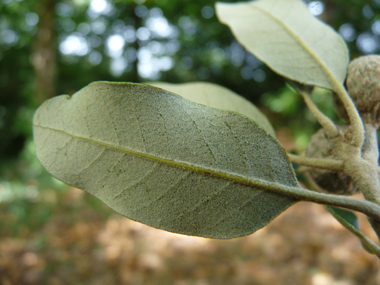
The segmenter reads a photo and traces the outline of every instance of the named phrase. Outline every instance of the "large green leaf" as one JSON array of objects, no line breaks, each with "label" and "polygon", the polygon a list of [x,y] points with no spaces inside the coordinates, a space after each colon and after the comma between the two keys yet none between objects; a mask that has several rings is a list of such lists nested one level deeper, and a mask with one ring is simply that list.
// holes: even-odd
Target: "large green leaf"
[{"label": "large green leaf", "polygon": [[276,72],[283,76],[305,84],[314,85],[334,90],[333,81],[337,79],[340,83],[344,81],[349,60],[347,48],[343,40],[335,31],[313,16],[301,0],[261,0],[252,2],[230,3],[216,3],[216,12],[220,21],[228,25],[237,39],[248,51],[252,53]]},{"label": "large green leaf", "polygon": [[275,131],[266,117],[258,108],[249,101],[228,89],[213,83],[203,82],[196,82],[180,84],[176,84],[161,82],[153,82],[148,84],[165,89],[174,93],[178,94],[188,100],[211,107],[221,109],[233,111],[240,113],[250,118],[266,130],[272,135],[275,136]]},{"label": "large green leaf", "polygon": [[286,153],[276,139],[248,118],[237,113],[212,108],[192,102],[162,89],[142,84],[94,82],[72,96],[62,95],[46,101],[37,111],[34,117],[34,135],[37,157],[45,168],[54,176],[66,183],[85,190],[94,195],[116,211],[129,218],[161,229],[184,234],[216,238],[231,238],[250,234],[266,225],[275,217],[298,200],[270,192],[255,185],[281,185],[298,186]]}]

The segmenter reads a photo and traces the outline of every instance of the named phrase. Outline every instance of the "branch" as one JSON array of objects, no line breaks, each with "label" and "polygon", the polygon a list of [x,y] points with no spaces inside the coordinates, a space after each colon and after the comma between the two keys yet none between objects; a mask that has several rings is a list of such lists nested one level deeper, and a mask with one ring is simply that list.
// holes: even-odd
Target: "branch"
[{"label": "branch", "polygon": [[334,159],[316,158],[312,158],[295,155],[288,153],[288,156],[291,162],[297,164],[307,166],[314,168],[319,168],[333,170],[337,171],[343,169],[343,161],[338,160]]},{"label": "branch", "polygon": [[303,166],[298,167],[300,168],[295,169],[296,174],[303,174],[308,172],[314,169],[313,167]]},{"label": "branch", "polygon": [[363,143],[362,150],[362,158],[369,162],[370,163],[377,166],[378,165],[379,151],[378,146],[377,131],[375,127],[373,125],[369,124],[365,124],[364,126],[365,130],[365,139]]},{"label": "branch", "polygon": [[363,123],[361,118],[352,100],[348,94],[346,90],[340,82],[335,78],[330,82],[334,85],[334,89],[337,95],[342,102],[348,116],[350,123],[352,126],[353,134],[352,141],[352,145],[359,148],[362,146],[364,139],[364,132]]},{"label": "branch", "polygon": [[260,180],[252,181],[252,186],[257,186],[266,190],[296,198],[302,201],[306,201],[313,202],[320,204],[333,206],[340,207],[360,212],[375,220],[380,221],[380,206],[374,203],[365,200],[361,200],[353,198],[328,194],[320,193],[302,188],[298,187],[285,186],[280,184],[274,183],[268,183],[264,181]]},{"label": "branch", "polygon": [[306,172],[308,173],[305,173],[305,175],[308,181],[313,188],[317,191],[322,193],[326,193],[329,192],[318,185],[310,174],[310,173]]},{"label": "branch", "polygon": [[298,93],[303,97],[306,104],[309,109],[313,115],[317,120],[323,128],[325,132],[328,137],[333,137],[338,136],[339,132],[336,126],[333,122],[333,121],[320,111],[316,105],[312,100],[309,93],[305,91],[301,90],[296,86],[293,83],[293,86]]},{"label": "branch", "polygon": [[344,219],[343,219],[332,210],[331,208],[327,207],[327,209],[343,226],[360,239],[361,242],[363,247],[365,247],[367,251],[369,251],[373,254],[375,254],[380,260],[380,247],[376,244],[360,231],[353,226]]},{"label": "branch", "polygon": [[[379,258],[380,258],[380,247],[377,245],[360,231],[354,227],[344,219],[343,219],[338,215],[336,214],[332,208],[328,207],[326,207],[329,212],[346,228],[356,236],[360,239],[361,242],[363,247],[366,247],[366,250],[369,251],[374,254]],[[326,192],[326,190],[325,190],[318,185],[314,180],[309,173],[305,173],[305,175],[313,188],[320,192]]]}]

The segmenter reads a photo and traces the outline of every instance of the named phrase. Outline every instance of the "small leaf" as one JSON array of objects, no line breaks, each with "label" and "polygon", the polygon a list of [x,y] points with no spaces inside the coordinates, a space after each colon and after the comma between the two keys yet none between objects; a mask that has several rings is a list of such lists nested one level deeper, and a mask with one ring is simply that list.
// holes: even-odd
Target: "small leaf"
[{"label": "small leaf", "polygon": [[339,217],[345,221],[358,231],[359,229],[359,224],[358,220],[356,216],[353,212],[343,209],[331,206],[326,206],[326,207],[330,213],[332,213],[335,217]]},{"label": "small leaf", "polygon": [[301,0],[260,0],[256,1],[233,3],[216,3],[216,12],[220,21],[230,27],[237,40],[249,51],[275,71],[285,77],[309,85],[314,85],[334,90],[333,81],[337,80],[343,84],[348,64],[348,50],[342,38],[331,28],[313,16]]},{"label": "small leaf", "polygon": [[147,84],[161,88],[177,94],[190,101],[211,107],[226,110],[234,111],[244,115],[252,119],[260,126],[267,130],[271,135],[275,136],[275,132],[272,126],[263,113],[254,105],[249,101],[228,89],[212,83],[202,82],[196,82],[181,84],[174,84],[162,82],[152,82]]},{"label": "small leaf", "polygon": [[368,253],[373,254],[380,258],[380,247],[373,242],[359,230],[359,225],[358,220],[356,216],[353,212],[343,209],[335,207],[329,206],[325,206],[330,213],[346,228],[356,236],[358,237],[363,247]]},{"label": "small leaf", "polygon": [[48,172],[63,182],[82,189],[96,196],[114,210],[131,219],[172,232],[214,238],[231,238],[250,234],[261,228],[298,200],[294,198],[267,191],[263,184],[273,187],[277,185],[297,186],[297,182],[285,151],[276,139],[248,118],[233,112],[212,108],[188,101],[180,96],[161,89],[142,84],[94,82],[72,96],[62,95],[46,101],[37,111],[34,117],[34,135],[37,157]]}]

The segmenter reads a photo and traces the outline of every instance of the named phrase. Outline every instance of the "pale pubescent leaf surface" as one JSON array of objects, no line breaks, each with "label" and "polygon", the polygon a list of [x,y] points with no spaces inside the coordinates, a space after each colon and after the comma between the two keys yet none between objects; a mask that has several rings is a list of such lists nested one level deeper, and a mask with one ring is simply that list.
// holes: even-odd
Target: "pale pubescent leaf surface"
[{"label": "pale pubescent leaf surface", "polygon": [[226,110],[234,111],[244,115],[252,119],[260,126],[267,130],[271,135],[275,136],[275,131],[267,118],[256,106],[249,101],[228,89],[213,83],[203,82],[196,82],[177,84],[162,82],[149,82],[147,84],[161,88],[177,94],[190,101],[211,107]]},{"label": "pale pubescent leaf surface", "polygon": [[247,235],[261,228],[298,200],[271,192],[255,186],[255,181],[293,186],[298,185],[286,153],[278,141],[251,120],[236,113],[212,108],[195,103],[162,89],[142,84],[95,82],[82,89],[72,96],[62,95],[46,101],[37,111],[34,117],[34,136],[37,157],[48,172],[63,182],[82,189],[96,196],[115,211],[129,218],[154,227],[177,233],[214,238],[230,238]]},{"label": "pale pubescent leaf surface", "polygon": [[237,40],[249,51],[280,75],[304,84],[314,85],[334,90],[334,85],[331,81],[337,80],[342,84],[345,78],[349,60],[347,47],[342,38],[331,28],[313,16],[301,0],[260,0],[256,1],[231,3],[216,3],[216,13],[220,21],[230,27]]}]

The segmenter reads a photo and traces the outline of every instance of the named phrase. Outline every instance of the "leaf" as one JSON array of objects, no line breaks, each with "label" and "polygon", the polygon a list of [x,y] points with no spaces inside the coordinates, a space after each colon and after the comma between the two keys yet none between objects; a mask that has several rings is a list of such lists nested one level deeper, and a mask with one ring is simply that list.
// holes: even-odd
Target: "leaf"
[{"label": "leaf", "polygon": [[353,212],[343,209],[331,206],[326,206],[327,210],[335,216],[333,217],[338,217],[343,220],[354,228],[354,229],[359,230],[359,224],[358,220],[356,216]]},{"label": "leaf", "polygon": [[215,238],[231,238],[250,234],[261,228],[298,200],[292,197],[276,194],[254,185],[266,184],[268,188],[277,185],[297,186],[297,182],[285,151],[277,140],[251,120],[236,113],[212,108],[191,102],[175,94],[148,85],[125,83],[95,82],[82,89],[71,97],[64,95],[47,100],[37,111],[34,117],[34,135],[37,157],[48,172],[63,182],[82,189],[96,196],[115,211],[129,218],[160,229],[183,234]]},{"label": "leaf", "polygon": [[244,47],[276,72],[285,77],[309,85],[315,85],[325,88],[334,90],[333,81],[338,80],[341,84],[344,81],[348,64],[348,50],[342,38],[331,28],[313,16],[301,0],[261,0],[257,1],[234,3],[216,3],[216,12],[220,21],[230,27],[235,37]]},{"label": "leaf", "polygon": [[177,94],[190,101],[211,107],[226,110],[234,111],[244,115],[250,118],[272,135],[275,136],[275,131],[266,117],[258,108],[249,101],[228,89],[213,83],[201,82],[196,82],[181,84],[174,84],[162,82],[152,82],[147,84],[161,88]]},{"label": "leaf", "polygon": [[335,207],[330,206],[326,206],[327,210],[346,228],[356,236],[358,237],[363,247],[368,253],[373,254],[380,258],[380,247],[377,245],[359,230],[359,225],[358,220],[356,216],[353,212],[343,209]]},{"label": "leaf", "polygon": [[307,92],[305,93],[311,94],[313,92],[314,88],[314,86],[309,85],[305,85],[295,81],[289,80],[288,79],[288,84],[297,91],[298,90],[302,92]]}]

